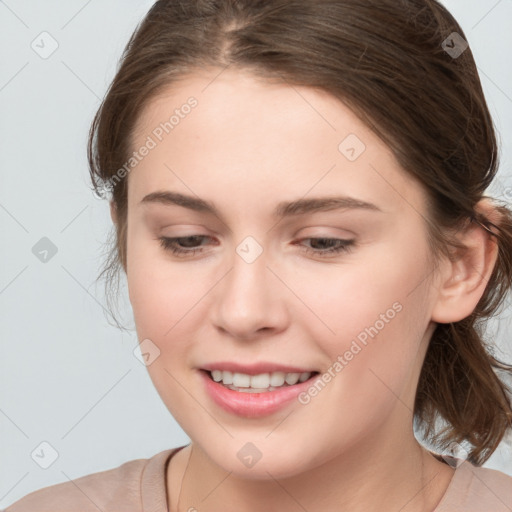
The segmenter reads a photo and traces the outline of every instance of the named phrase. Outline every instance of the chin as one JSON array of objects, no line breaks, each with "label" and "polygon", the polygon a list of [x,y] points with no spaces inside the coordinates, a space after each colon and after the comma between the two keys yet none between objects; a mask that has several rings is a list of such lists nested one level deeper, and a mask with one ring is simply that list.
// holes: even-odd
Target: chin
[{"label": "chin", "polygon": [[266,481],[274,479],[283,479],[295,476],[316,466],[303,450],[304,442],[300,441],[293,443],[287,438],[287,449],[283,449],[284,440],[276,436],[274,442],[268,440],[251,442],[249,436],[244,436],[243,439],[231,439],[224,443],[213,444],[210,437],[205,449],[203,444],[202,449],[213,464],[220,467],[226,472],[238,478],[249,480],[257,480]]}]

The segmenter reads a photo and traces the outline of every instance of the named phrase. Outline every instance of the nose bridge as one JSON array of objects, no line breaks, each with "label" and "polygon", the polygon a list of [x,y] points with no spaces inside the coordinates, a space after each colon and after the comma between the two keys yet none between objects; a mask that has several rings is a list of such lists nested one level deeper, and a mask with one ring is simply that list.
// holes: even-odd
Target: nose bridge
[{"label": "nose bridge", "polygon": [[235,304],[231,304],[231,307],[235,306],[242,311],[246,307],[250,307],[253,312],[262,307],[267,299],[268,273],[266,266],[269,262],[268,253],[258,241],[252,237],[246,237],[235,249],[235,253],[232,260],[232,269],[228,277],[228,281],[224,294],[226,299],[235,301]]},{"label": "nose bridge", "polygon": [[217,325],[239,337],[248,337],[263,328],[275,328],[283,318],[280,313],[280,306],[277,304],[281,295],[277,289],[279,282],[268,269],[266,265],[271,265],[269,258],[269,252],[253,237],[248,236],[237,245],[233,254],[231,271],[225,276],[216,298],[216,311],[215,320]]}]

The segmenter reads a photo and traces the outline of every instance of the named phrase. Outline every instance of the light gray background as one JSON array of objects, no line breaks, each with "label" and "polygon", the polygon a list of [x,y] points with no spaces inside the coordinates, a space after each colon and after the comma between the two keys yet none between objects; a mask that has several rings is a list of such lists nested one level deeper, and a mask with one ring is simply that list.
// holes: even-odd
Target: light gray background
[{"label": "light gray background", "polygon": [[[89,124],[115,72],[124,44],[153,1],[115,0],[78,0],[58,1],[0,0],[0,142],[0,226],[2,234],[0,277],[0,316],[1,353],[0,364],[0,508],[5,507],[33,490],[119,465],[131,459],[149,457],[162,450],[188,443],[188,438],[167,411],[156,392],[145,368],[132,353],[137,344],[135,332],[122,333],[107,323],[103,313],[103,287],[94,283],[101,264],[103,245],[111,225],[107,203],[94,197],[89,187],[85,148]],[[490,190],[494,195],[509,199],[512,182],[512,71],[509,58],[512,51],[512,0],[448,0],[444,2],[463,26],[475,56],[489,105],[503,144],[499,179]],[[497,335],[503,359],[512,361],[512,310],[509,306],[492,326],[491,335]],[[42,59],[30,46],[43,30],[49,32],[60,46],[48,59]],[[512,474],[512,448],[504,442],[485,466]],[[45,440],[60,454],[48,469],[42,469],[30,455]],[[58,253],[45,264],[35,257],[31,249],[43,237],[48,237],[57,247]]]}]

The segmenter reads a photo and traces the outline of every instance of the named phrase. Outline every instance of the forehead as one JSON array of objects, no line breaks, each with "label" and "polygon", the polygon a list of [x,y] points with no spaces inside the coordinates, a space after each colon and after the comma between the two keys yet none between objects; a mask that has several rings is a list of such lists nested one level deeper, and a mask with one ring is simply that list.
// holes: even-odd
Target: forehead
[{"label": "forehead", "polygon": [[129,175],[130,188],[138,197],[164,187],[173,188],[186,186],[203,197],[229,183],[227,194],[265,193],[267,197],[273,191],[280,195],[303,195],[311,191],[322,193],[336,191],[365,197],[397,209],[411,209],[411,201],[420,210],[424,199],[420,185],[399,167],[390,149],[340,100],[322,90],[281,83],[273,83],[245,72],[230,70],[204,70],[184,77],[164,89],[146,105],[134,129],[133,146],[136,151],[150,138],[155,142],[154,147]]},{"label": "forehead", "polygon": [[[186,125],[197,133],[208,132],[218,138],[227,133],[230,138],[242,139],[246,136],[252,136],[259,132],[262,141],[268,143],[276,139],[268,134],[268,128],[273,128],[282,134],[287,131],[296,135],[302,135],[315,142],[312,136],[317,133],[317,139],[327,139],[323,136],[337,131],[340,136],[346,128],[355,131],[363,138],[373,137],[372,132],[354,113],[339,100],[325,91],[286,83],[271,81],[241,70],[223,70],[212,69],[199,71],[184,76],[160,90],[158,94],[147,102],[135,126],[135,138],[144,136],[163,121],[169,120],[173,113],[180,114],[181,109],[189,110],[186,106],[192,97],[197,104],[190,113],[180,117],[173,129],[174,133],[179,133],[178,124]],[[188,117],[187,123],[180,122]],[[382,143],[382,149],[387,150],[386,146]]]}]

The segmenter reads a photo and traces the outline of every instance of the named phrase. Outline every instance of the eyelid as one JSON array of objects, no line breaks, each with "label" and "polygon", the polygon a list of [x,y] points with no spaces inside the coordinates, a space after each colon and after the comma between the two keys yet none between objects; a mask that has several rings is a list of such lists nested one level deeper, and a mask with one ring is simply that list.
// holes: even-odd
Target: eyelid
[{"label": "eyelid", "polygon": [[[310,238],[340,238],[342,239],[353,238],[356,236],[355,232],[346,229],[334,228],[318,228],[316,227],[311,229],[309,228],[300,229],[294,237],[295,238],[309,237]],[[330,232],[330,230],[334,232]]]},{"label": "eyelid", "polygon": [[[351,238],[347,239],[334,237],[322,236],[316,236],[312,237],[302,237],[294,241],[292,245],[297,246],[304,252],[320,258],[339,257],[343,255],[352,252],[357,246],[355,238]],[[204,249],[205,245],[200,245],[196,247],[187,248],[179,247],[176,242],[185,239],[197,239],[201,240],[214,238],[208,235],[194,234],[188,234],[184,236],[170,237],[163,236],[156,239],[160,241],[161,247],[166,251],[171,253],[179,258],[191,258],[197,253],[205,253]],[[299,244],[307,240],[325,240],[335,243],[334,247],[330,247],[326,249],[316,249]]]}]

